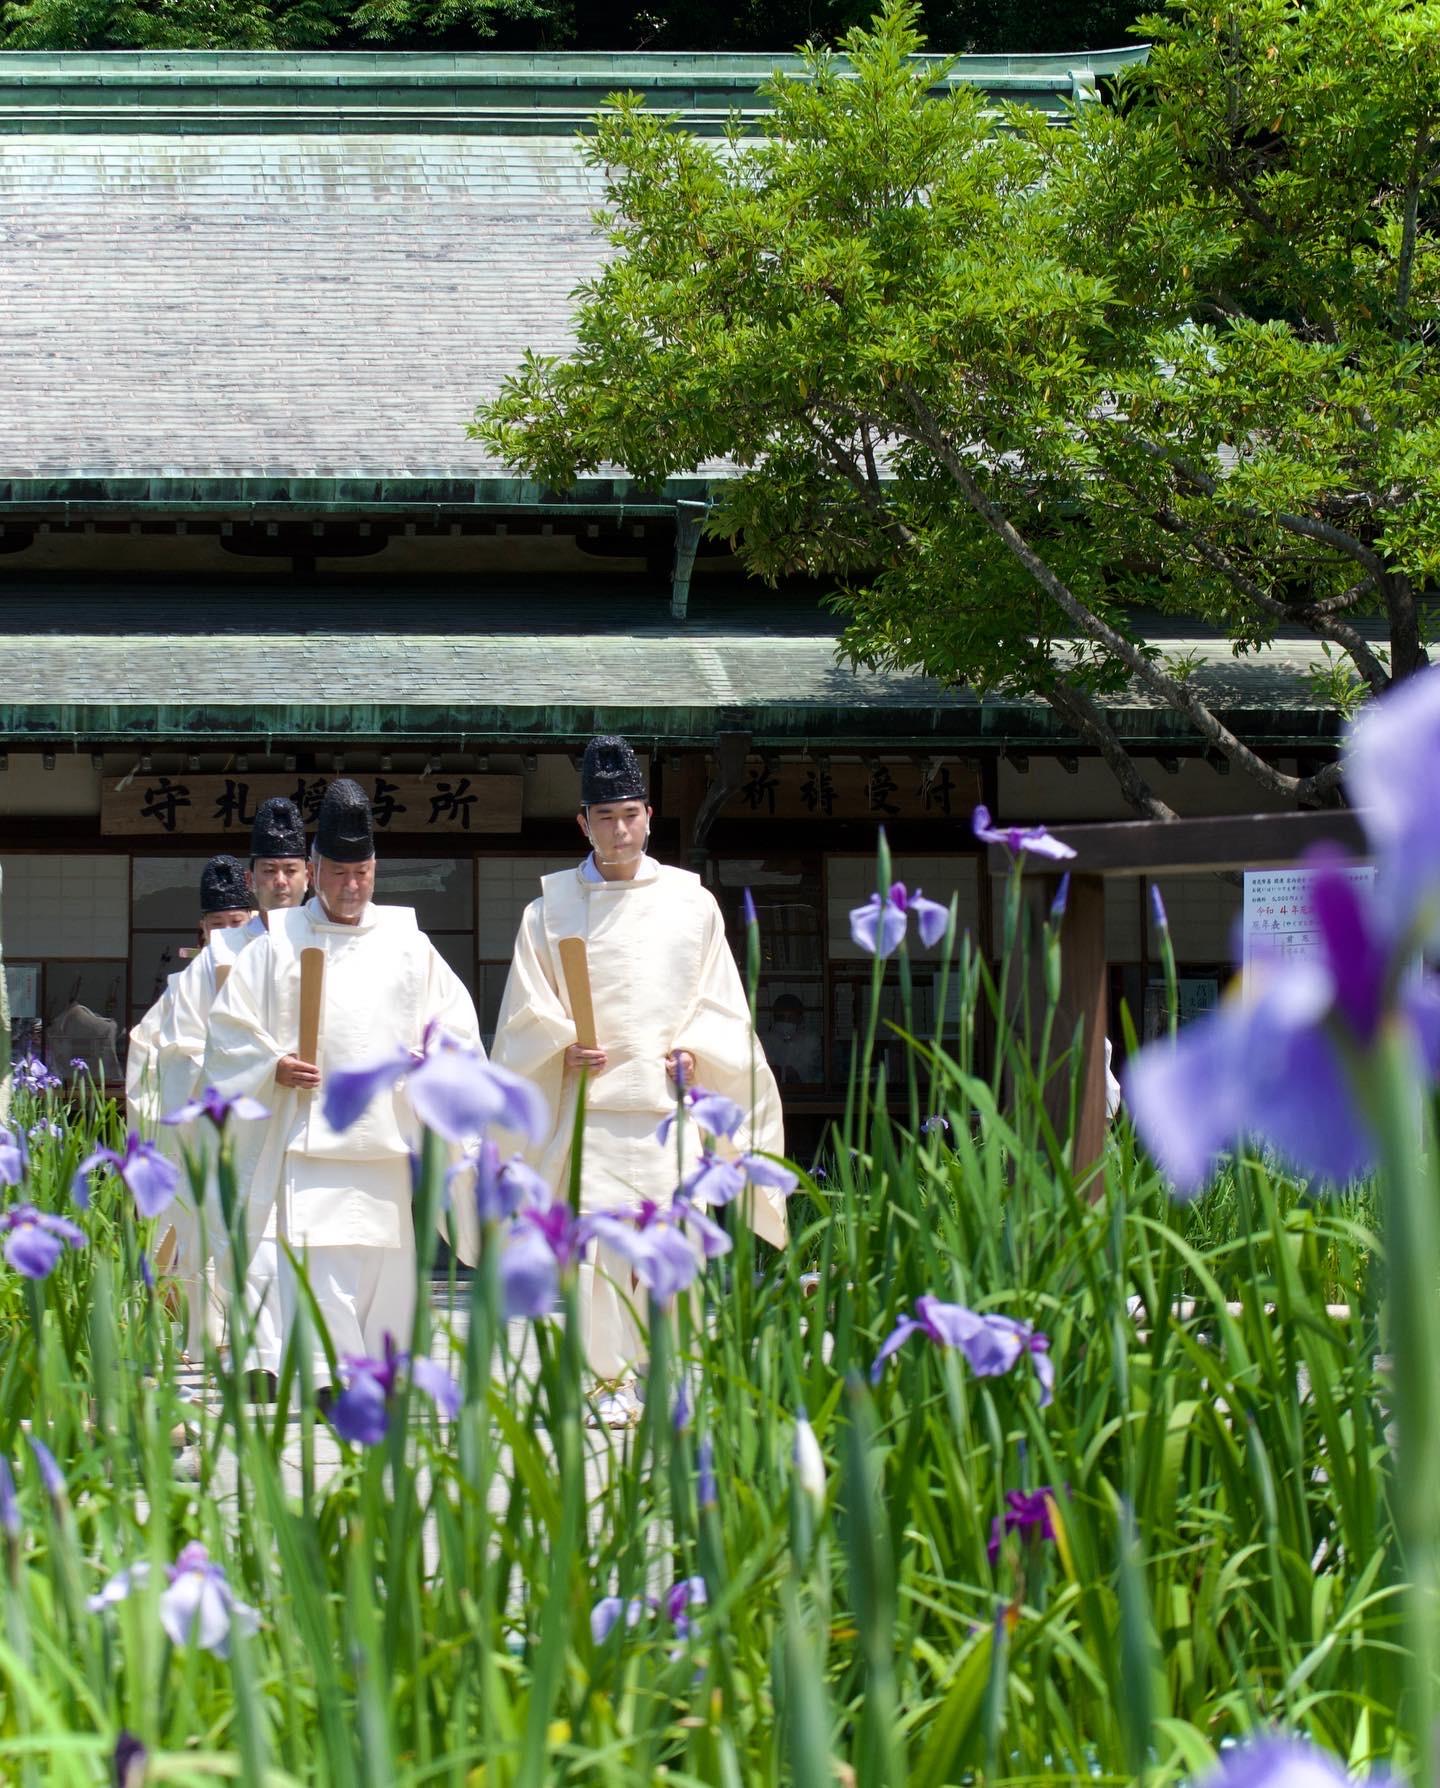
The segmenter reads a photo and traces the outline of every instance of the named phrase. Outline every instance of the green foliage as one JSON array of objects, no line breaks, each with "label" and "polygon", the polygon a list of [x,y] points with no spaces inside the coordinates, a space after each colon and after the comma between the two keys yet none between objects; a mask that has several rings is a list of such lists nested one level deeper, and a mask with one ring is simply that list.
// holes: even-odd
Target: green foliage
[{"label": "green foliage", "polygon": [[557,484],[614,462],[651,481],[728,460],[710,523],[767,579],[803,570],[833,581],[854,661],[1039,695],[1107,759],[1136,807],[1166,817],[1105,715],[1105,699],[1131,685],[1274,792],[1323,799],[1335,773],[1304,783],[1281,774],[1235,739],[1189,681],[1169,674],[1144,636],[1145,609],[1164,608],[1222,628],[1240,653],[1295,627],[1338,645],[1372,691],[1391,674],[1351,623],[1369,613],[1384,618],[1396,676],[1423,662],[1417,606],[1440,554],[1434,427],[1440,398],[1432,339],[1440,279],[1432,190],[1440,125],[1440,12],[1378,0],[1236,0],[1214,9],[1182,0],[1146,24],[1158,47],[1111,107],[1082,105],[1066,130],[1019,106],[997,120],[972,91],[938,97],[911,58],[921,46],[914,7],[893,2],[871,28],[843,40],[854,70],[811,51],[807,80],[777,79],[759,136],[695,143],[623,94],[600,121],[588,153],[607,178],[612,259],[579,292],[573,357],[532,357],[476,419],[476,432],[513,464]]},{"label": "green foliage", "polygon": [[[510,1784],[827,1783],[849,1768],[865,1784],[1093,1780],[1192,1781],[1225,1738],[1278,1722],[1309,1732],[1358,1766],[1393,1753],[1402,1667],[1389,1417],[1367,1192],[1319,1203],[1247,1158],[1212,1200],[1177,1208],[1121,1125],[1098,1182],[1069,1156],[1072,1060],[1021,954],[994,981],[963,940],[948,971],[960,984],[955,1053],[917,1037],[896,1109],[886,1109],[869,1031],[830,1178],[804,1187],[817,1217],[782,1256],[761,1248],[743,1227],[697,1303],[654,1318],[645,1421],[629,1435],[582,1434],[573,1289],[560,1319],[538,1323],[528,1364],[500,1315],[494,1251],[470,1284],[452,1285],[463,1409],[446,1427],[418,1405],[385,1445],[324,1465],[313,1400],[285,1376],[299,1416],[252,1408],[223,1360],[202,1403],[177,1394],[177,1331],[137,1270],[138,1231],[117,1188],[96,1195],[85,1249],[33,1294],[0,1268],[0,1453],[18,1466],[22,1532],[2,1545],[7,1577],[0,1654],[0,1778],[63,1788],[101,1783],[120,1727],[144,1739],[156,1780],[476,1788]],[[918,1336],[868,1385],[879,1343],[926,1292],[1030,1321],[1050,1337],[1056,1398],[1043,1408],[1031,1365],[985,1379]],[[155,1614],[162,1565],[200,1538],[263,1624],[225,1660],[165,1641]],[[67,1210],[70,1169],[97,1132],[114,1137],[114,1111],[90,1102],[38,1156],[26,1196]],[[590,1613],[600,1596],[645,1597],[698,1574],[709,1596],[688,1635],[648,1611],[596,1643]],[[1055,1540],[1020,1531],[989,1547],[1007,1491],[1051,1486]],[[800,1489],[791,1464],[796,1409],[814,1421],[829,1481],[819,1501]],[[101,1615],[84,1602],[121,1565],[150,1559],[155,1586]],[[27,1423],[63,1464],[68,1495],[46,1497],[21,1433]],[[976,1039],[1003,1013],[994,1071],[976,1071]],[[697,1498],[700,1442],[715,1454],[716,1500]],[[669,1413],[683,1371],[694,1415],[676,1432]]]},{"label": "green foliage", "polygon": [[506,24],[541,26],[552,17],[544,0],[312,0],[6,0],[0,11],[0,50],[295,50],[313,48],[421,48],[456,40],[488,44]]}]

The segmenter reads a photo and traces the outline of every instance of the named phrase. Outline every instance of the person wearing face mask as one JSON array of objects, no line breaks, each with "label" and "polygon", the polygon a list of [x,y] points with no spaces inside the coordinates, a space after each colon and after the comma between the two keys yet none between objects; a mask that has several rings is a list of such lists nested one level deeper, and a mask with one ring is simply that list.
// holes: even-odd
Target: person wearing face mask
[{"label": "person wearing face mask", "polygon": [[[747,1114],[733,1147],[782,1154],[783,1135],[777,1086],[751,1025],[747,1002],[717,904],[695,874],[658,863],[646,851],[652,814],[646,778],[631,746],[619,737],[598,737],[588,744],[582,764],[578,826],[592,848],[576,869],[542,877],[540,897],[527,908],[518,933],[491,1058],[535,1083],[555,1117],[551,1133],[529,1157],[557,1198],[567,1197],[571,1144],[581,1076],[587,1076],[580,1189],[582,1211],[637,1209],[646,1199],[666,1208],[698,1156],[699,1134],[693,1122],[681,1126],[686,1153],[682,1171],[674,1136],[662,1145],[655,1134],[683,1088],[698,1087],[732,1098]],[[645,1352],[628,1306],[639,1301],[627,1266],[609,1250],[593,1248],[579,1276],[581,1319],[590,1370],[605,1390],[605,1421],[634,1415],[633,1375]],[[584,938],[598,1041],[592,1049],[580,1045],[557,949],[560,939]],[[779,1247],[787,1239],[782,1197],[755,1189],[746,1209],[756,1233]]]},{"label": "person wearing face mask", "polygon": [[765,1039],[766,1054],[781,1084],[815,1084],[823,1079],[823,1054],[820,1038],[804,1028],[804,1008],[798,997],[789,993],[779,995],[773,1003],[769,1026]]}]

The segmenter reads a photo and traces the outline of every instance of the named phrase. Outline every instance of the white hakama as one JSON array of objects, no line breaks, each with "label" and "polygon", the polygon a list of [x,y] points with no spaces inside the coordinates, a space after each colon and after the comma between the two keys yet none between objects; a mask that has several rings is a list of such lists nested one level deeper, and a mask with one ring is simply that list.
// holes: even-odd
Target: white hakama
[{"label": "white hakama", "polygon": [[[676,1108],[676,1088],[666,1075],[665,1058],[672,1050],[687,1049],[695,1058],[695,1083],[738,1102],[748,1117],[734,1139],[734,1151],[784,1152],[779,1093],[752,1026],[745,994],[716,902],[693,873],[661,865],[646,856],[631,882],[593,879],[582,868],[543,877],[541,898],[527,907],[515,948],[494,1044],[494,1061],[534,1081],[555,1117],[551,1133],[529,1157],[557,1197],[566,1198],[579,1078],[562,1059],[577,1035],[556,945],[564,937],[585,939],[598,1038],[608,1057],[605,1070],[588,1078],[579,1200],[582,1211],[636,1208],[646,1199],[666,1207],[698,1156],[700,1139],[693,1123],[683,1126],[684,1160],[678,1156],[675,1138],[663,1146],[655,1138],[661,1120]],[[601,1247],[581,1269],[581,1317],[590,1369],[600,1381],[622,1380],[645,1355],[632,1315],[629,1266]],[[773,1191],[753,1189],[745,1212],[756,1233],[778,1247],[787,1240],[783,1198]]]},{"label": "white hakama", "polygon": [[[269,934],[239,957],[212,1011],[206,1076],[227,1098],[247,1093],[268,1107],[272,1117],[253,1126],[260,1135],[259,1154],[245,1190],[253,1269],[273,1249],[283,1336],[292,1332],[298,1292],[283,1243],[301,1260],[337,1352],[377,1352],[387,1331],[404,1347],[414,1312],[415,1247],[411,1213],[411,1152],[419,1146],[420,1129],[403,1087],[381,1088],[360,1120],[343,1133],[330,1129],[323,1112],[323,1080],[338,1070],[365,1067],[402,1049],[420,1050],[431,1025],[466,1047],[479,1047],[478,1025],[470,996],[417,926],[411,909],[368,906],[356,927],[334,924],[315,899],[303,907],[271,914]],[[312,1094],[277,1085],[275,1064],[298,1049],[300,952],[313,946],[325,952],[325,972],[319,1050],[322,1090]],[[278,1373],[282,1346],[262,1332],[256,1335],[251,1359],[264,1370]],[[318,1344],[311,1359],[317,1383],[329,1376]]]}]

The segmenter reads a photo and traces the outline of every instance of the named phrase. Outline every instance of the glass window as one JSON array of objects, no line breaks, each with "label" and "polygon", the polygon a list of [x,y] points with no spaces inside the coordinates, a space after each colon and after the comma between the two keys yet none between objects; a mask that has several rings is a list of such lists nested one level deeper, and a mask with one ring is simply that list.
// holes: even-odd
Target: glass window
[{"label": "glass window", "polygon": [[44,964],[44,1058],[53,1072],[68,1080],[76,1060],[84,1060],[93,1077],[116,1082],[122,1076],[123,1039],[120,1034],[125,1027],[125,964],[121,962],[87,962],[52,959]]},{"label": "glass window", "polygon": [[170,975],[182,970],[199,947],[198,927],[170,932],[138,932],[133,935],[130,962],[130,1005],[131,1023],[136,1023],[164,992]]},{"label": "glass window", "polygon": [[192,934],[198,925],[200,876],[209,856],[152,858],[136,856],[133,860],[133,927],[138,930],[162,930]]},{"label": "glass window", "polygon": [[[540,895],[540,877],[556,871],[575,868],[582,854],[578,851],[566,856],[514,856],[483,854],[476,859],[478,891],[477,955],[482,962],[510,963],[515,940],[526,906]],[[498,994],[495,1007],[498,1013]]]},{"label": "glass window", "polygon": [[1,857],[4,947],[7,954],[26,957],[69,956],[124,958],[128,949],[128,862],[124,855],[16,855]]},{"label": "glass window", "polygon": [[470,858],[420,858],[410,859],[381,857],[376,864],[375,893],[376,903],[414,907],[420,928],[428,933],[470,931],[474,923],[474,889]]}]

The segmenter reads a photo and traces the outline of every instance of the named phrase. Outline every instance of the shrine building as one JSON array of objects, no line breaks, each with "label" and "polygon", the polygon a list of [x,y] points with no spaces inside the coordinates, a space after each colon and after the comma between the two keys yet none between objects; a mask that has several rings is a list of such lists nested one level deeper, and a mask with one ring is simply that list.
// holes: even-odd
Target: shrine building
[{"label": "shrine building", "polygon": [[[736,925],[742,888],[753,889],[765,939],[760,1024],[798,1130],[839,1107],[870,964],[850,941],[847,915],[873,888],[876,822],[887,825],[898,875],[937,899],[957,893],[963,921],[994,950],[995,881],[969,826],[977,800],[1006,822],[1128,818],[1109,773],[1038,704],[948,688],[923,677],[853,671],[836,660],[837,623],[814,586],[766,590],[699,532],[711,488],[699,477],[647,491],[619,477],[546,490],[489,461],[465,424],[527,350],[564,350],[573,288],[599,261],[599,178],[576,149],[609,92],[635,89],[700,133],[760,108],[760,84],[782,57],[689,55],[116,52],[0,55],[0,390],[0,844],[4,953],[14,1040],[67,1064],[65,1014],[79,1006],[129,1029],[194,939],[199,865],[227,845],[243,854],[256,802],[291,792],[312,812],[329,777],[353,774],[373,794],[382,840],[378,897],[411,904],[493,1027],[517,920],[543,872],[579,859],[577,755],[592,732],[624,732],[651,764],[657,855],[699,869]],[[1225,722],[1287,770],[1333,756],[1338,722],[1308,692],[1313,643],[1298,639],[1237,660],[1220,639],[1175,638]],[[1177,716],[1136,697],[1113,702],[1114,723],[1183,816],[1263,810],[1265,796],[1209,758]],[[1142,49],[1090,56],[960,58],[948,79],[1062,114]],[[1212,876],[1165,885],[1187,1003],[1210,1004],[1228,970],[1237,889]],[[1145,877],[1111,882],[1106,920],[1111,989],[1139,1018],[1157,996]],[[918,1022],[933,1019],[932,966],[916,958]]]}]

